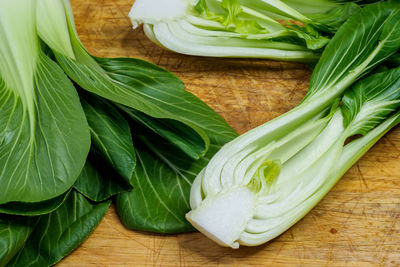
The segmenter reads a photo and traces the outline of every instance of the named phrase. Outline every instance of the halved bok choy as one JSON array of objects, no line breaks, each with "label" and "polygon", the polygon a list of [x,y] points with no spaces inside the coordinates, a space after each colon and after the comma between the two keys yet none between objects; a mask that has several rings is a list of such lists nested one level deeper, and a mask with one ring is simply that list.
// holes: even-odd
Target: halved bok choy
[{"label": "halved bok choy", "polygon": [[[362,155],[390,129],[400,122],[400,67],[373,75],[356,82],[361,77],[397,51],[400,47],[400,10],[398,4],[375,4],[364,9],[349,19],[339,30],[325,50],[311,77],[309,91],[300,105],[283,115],[240,136],[223,147],[210,161],[194,181],[191,191],[191,210],[186,217],[196,228],[221,245],[238,248],[240,244],[254,246],[269,241],[282,233],[304,216],[313,208],[341,177]],[[342,96],[348,87],[352,88]],[[348,138],[359,137],[352,141]]]},{"label": "halved bok choy", "polygon": [[176,52],[190,55],[222,57],[250,57],[292,61],[315,62],[320,56],[320,51],[328,42],[331,36],[342,23],[361,8],[355,3],[342,3],[332,0],[316,0],[299,2],[295,0],[174,0],[170,1],[158,0],[135,0],[129,15],[135,29],[139,24],[144,23],[144,30],[149,39],[163,47]]}]

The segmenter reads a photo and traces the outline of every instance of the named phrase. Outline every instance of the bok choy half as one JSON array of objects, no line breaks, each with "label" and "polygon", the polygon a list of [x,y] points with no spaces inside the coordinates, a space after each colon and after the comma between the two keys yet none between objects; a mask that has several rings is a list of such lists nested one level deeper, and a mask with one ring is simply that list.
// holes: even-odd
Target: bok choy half
[{"label": "bok choy half", "polygon": [[331,36],[346,19],[361,8],[355,3],[340,3],[334,0],[311,0],[307,1],[287,0],[173,0],[169,1],[159,0],[135,0],[129,15],[132,21],[134,28],[143,22],[145,33],[152,41],[161,46],[176,52],[190,55],[222,57],[248,57],[265,58],[291,61],[316,62],[320,55],[320,51],[328,42]]},{"label": "bok choy half", "polygon": [[[338,31],[326,48],[312,75],[307,95],[300,105],[283,115],[240,136],[223,147],[196,178],[191,190],[191,210],[186,217],[196,228],[221,245],[238,248],[240,244],[254,246],[267,242],[285,231],[313,208],[351,166],[387,131],[400,122],[400,67],[373,75],[356,82],[361,76],[365,75],[380,63],[398,51],[400,47],[400,5],[383,3],[369,6],[350,18]],[[352,87],[341,97],[345,90]]]}]

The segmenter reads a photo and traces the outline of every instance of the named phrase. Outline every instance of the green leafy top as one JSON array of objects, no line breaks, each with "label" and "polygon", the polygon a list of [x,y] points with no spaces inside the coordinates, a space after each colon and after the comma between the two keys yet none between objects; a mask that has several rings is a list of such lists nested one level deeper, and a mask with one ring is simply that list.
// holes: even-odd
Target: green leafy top
[{"label": "green leafy top", "polygon": [[333,33],[352,15],[360,11],[361,7],[354,3],[346,3],[346,4],[335,7],[331,9],[324,13],[317,13],[308,15],[308,17],[312,19],[314,25],[320,29],[327,32]]},{"label": "green leafy top", "polygon": [[364,135],[380,123],[391,113],[400,107],[400,67],[395,69],[373,75],[365,79],[354,85],[352,89],[345,94],[342,100],[343,105],[341,110],[344,118],[344,126],[346,127],[350,126],[350,135],[360,134]]},{"label": "green leafy top", "polygon": [[[381,3],[368,6],[349,19],[338,31],[334,37],[329,43],[323,53],[320,60],[314,70],[305,101],[309,101],[314,95],[322,95],[326,93],[336,93],[341,94],[346,87],[350,85],[353,81],[369,71],[397,51],[400,45],[400,4],[389,4]],[[362,25],[362,27],[356,27],[356,25]]]}]

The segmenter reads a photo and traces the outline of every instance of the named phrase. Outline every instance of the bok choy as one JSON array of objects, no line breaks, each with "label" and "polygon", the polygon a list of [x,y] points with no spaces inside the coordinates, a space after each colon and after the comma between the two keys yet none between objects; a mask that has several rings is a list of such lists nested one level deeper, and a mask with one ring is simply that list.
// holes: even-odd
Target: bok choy
[{"label": "bok choy", "polygon": [[[187,218],[196,228],[221,245],[236,248],[241,244],[253,246],[261,244],[279,235],[299,220],[318,203],[348,169],[387,131],[400,122],[400,67],[373,75],[354,84],[354,82],[400,49],[400,4],[375,4],[366,8],[350,18],[338,31],[325,50],[312,75],[308,92],[301,104],[287,113],[238,137],[222,148],[196,178],[191,190],[191,203],[192,211],[187,214]],[[356,135],[362,136],[349,142],[348,138]],[[352,88],[341,98],[344,91],[353,84]]]},{"label": "bok choy", "polygon": [[41,202],[58,197],[69,190],[76,180],[84,165],[89,150],[90,142],[89,128],[75,88],[59,66],[43,52],[36,29],[35,1],[0,1],[0,142],[0,186],[2,190],[0,196],[0,204],[19,202],[28,203]]},{"label": "bok choy", "polygon": [[[127,58],[101,58],[90,55],[80,41],[75,28],[71,7],[68,0],[41,0],[37,7],[38,19],[38,34],[53,53],[57,62],[74,82],[82,89],[91,93],[88,98],[82,93],[83,104],[92,134],[92,148],[102,155],[101,146],[106,141],[110,144],[117,138],[105,139],[101,136],[109,137],[112,132],[106,129],[111,123],[107,126],[101,125],[98,118],[102,115],[113,117],[114,122],[118,112],[129,120],[136,152],[138,163],[132,158],[131,163],[123,164],[115,153],[110,153],[104,160],[113,165],[124,179],[122,183],[109,183],[110,177],[103,192],[96,190],[102,186],[92,187],[98,179],[87,180],[80,176],[76,185],[78,191],[93,199],[99,199],[120,193],[116,198],[118,211],[124,224],[131,228],[168,233],[174,233],[191,230],[191,226],[184,218],[185,213],[190,210],[188,198],[191,184],[199,170],[205,166],[209,158],[224,144],[237,136],[233,129],[214,111],[194,95],[186,91],[184,85],[180,79],[168,71],[142,60]],[[83,175],[94,172],[89,165],[94,162],[91,152]],[[144,137],[140,133],[142,129],[150,130]],[[104,106],[118,107],[116,112]],[[129,192],[122,192],[125,188],[133,190]],[[167,151],[177,151],[174,156]],[[146,141],[151,136],[151,142]],[[97,115],[92,110],[97,110]]]},{"label": "bok choy", "polygon": [[134,28],[143,22],[145,34],[153,41],[161,46],[176,52],[190,55],[224,57],[254,57],[293,61],[312,62],[319,58],[321,49],[326,45],[330,37],[345,20],[361,8],[355,3],[348,3],[344,4],[334,0],[315,0],[307,1],[285,0],[175,0],[171,1],[155,0],[135,0],[129,15],[132,21]]}]

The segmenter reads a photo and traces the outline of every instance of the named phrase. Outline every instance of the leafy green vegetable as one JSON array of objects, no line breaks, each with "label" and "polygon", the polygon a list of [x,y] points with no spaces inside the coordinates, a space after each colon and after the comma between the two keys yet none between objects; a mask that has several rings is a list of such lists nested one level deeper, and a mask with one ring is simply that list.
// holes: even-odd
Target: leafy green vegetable
[{"label": "leafy green vegetable", "polygon": [[[38,6],[38,13],[42,14],[49,13],[49,8],[64,9],[64,16],[51,15],[41,18],[48,23],[41,23],[38,27],[39,34],[47,45],[51,48],[57,61],[70,78],[83,89],[103,98],[100,102],[90,94],[89,100],[84,97],[83,106],[87,115],[92,134],[93,145],[87,166],[75,185],[76,189],[93,200],[98,201],[127,189],[109,170],[113,168],[126,179],[130,172],[123,173],[129,165],[114,159],[106,159],[110,168],[103,168],[103,164],[98,161],[101,155],[108,155],[110,150],[121,151],[114,142],[105,143],[105,141],[118,141],[112,133],[126,131],[126,127],[117,132],[111,124],[112,117],[118,117],[112,105],[116,105],[123,114],[136,126],[132,128],[133,139],[142,147],[138,132],[142,129],[147,129],[154,138],[151,142],[160,146],[154,146],[150,155],[148,148],[135,153],[145,159],[154,158],[155,162],[160,162],[157,168],[153,168],[153,162],[148,160],[143,161],[137,166],[132,179],[133,191],[121,194],[126,197],[125,203],[134,200],[138,204],[138,199],[144,203],[148,202],[159,203],[157,207],[168,206],[169,211],[158,214],[156,209],[144,212],[128,209],[119,209],[126,224],[136,228],[168,232],[187,231],[190,227],[184,219],[184,214],[189,208],[187,201],[189,193],[190,183],[195,174],[182,185],[180,176],[169,162],[174,162],[176,157],[184,158],[193,165],[198,159],[204,165],[202,157],[208,152],[210,146],[219,147],[237,135],[221,117],[196,97],[185,90],[183,83],[174,75],[163,69],[141,60],[122,58],[113,59],[94,57],[89,54],[80,42],[74,26],[72,13],[68,1],[43,0],[49,4]],[[171,159],[162,157],[166,148],[177,152]],[[178,217],[178,221],[166,226],[164,221],[167,216]],[[144,174],[151,168],[154,184],[148,183]],[[180,192],[164,188],[164,184],[168,184],[176,188],[181,187]],[[141,196],[138,188],[149,188],[149,194]],[[44,26],[51,23],[57,23],[65,26],[56,28]],[[70,42],[62,46],[55,44],[61,40]],[[153,214],[151,222],[143,217]],[[170,145],[164,148],[160,147],[164,141]],[[69,36],[51,37],[57,33]],[[161,182],[159,178],[172,177]],[[135,224],[140,221],[146,221],[146,224]],[[104,103],[111,104],[108,109]],[[107,145],[108,149],[100,149]],[[129,206],[137,208],[137,204]],[[99,114],[92,114],[94,110]],[[159,170],[155,174],[152,170]],[[215,148],[210,149],[215,153]],[[124,140],[129,138],[125,135]],[[136,180],[140,175],[141,179]]]},{"label": "leafy green vegetable", "polygon": [[0,205],[0,213],[16,215],[31,216],[36,216],[46,214],[51,212],[57,209],[66,199],[71,191],[67,191],[67,192],[61,195],[51,199],[39,202],[34,202],[30,203],[24,202],[11,202]]},{"label": "leafy green vegetable", "polygon": [[[338,31],[326,48],[312,75],[308,93],[300,105],[287,113],[240,136],[224,146],[210,161],[206,168],[196,177],[191,190],[191,212],[187,214],[187,218],[196,228],[221,245],[236,248],[241,244],[254,246],[268,241],[282,233],[304,216],[311,208],[315,206],[349,168],[387,131],[400,122],[400,68],[378,73],[357,83],[343,97],[342,106],[338,108],[339,100],[346,89],[358,79],[391,56],[400,48],[400,10],[398,4],[381,3],[368,6],[350,18]],[[346,144],[348,138],[358,134],[365,135]]]},{"label": "leafy green vegetable", "polygon": [[117,210],[120,217],[125,226],[129,228],[150,231],[165,233],[172,233],[185,232],[193,230],[192,226],[185,220],[184,214],[190,210],[188,199],[191,185],[195,177],[207,163],[213,154],[225,143],[235,137],[233,133],[228,139],[224,136],[212,135],[210,137],[212,141],[208,153],[199,160],[195,160],[181,153],[178,147],[171,143],[165,140],[164,141],[155,135],[147,132],[143,135],[138,136],[141,143],[146,145],[137,146],[138,164],[133,177],[133,190],[130,192],[124,192],[117,196],[116,201]]},{"label": "leafy green vegetable", "polygon": [[[309,90],[307,93],[306,102],[311,96],[320,95],[330,91],[334,92],[336,91],[331,89],[341,85],[348,86],[355,75],[362,75],[367,72],[389,57],[397,51],[399,47],[400,32],[395,30],[400,26],[400,19],[399,4],[375,4],[365,8],[359,13],[351,18],[342,26],[333,39],[326,48],[323,55],[316,67],[310,81]],[[349,55],[347,56],[337,56],[339,55]]]},{"label": "leafy green vegetable", "polygon": [[23,246],[26,241],[33,230],[35,225],[36,221],[35,219],[29,219],[22,217],[16,216],[12,216],[0,215],[0,266],[5,266]]},{"label": "leafy green vegetable", "polygon": [[199,159],[204,153],[203,141],[201,137],[191,128],[184,124],[174,120],[168,119],[159,119],[151,117],[143,113],[130,108],[119,105],[120,109],[130,118],[135,121],[143,127],[145,127],[158,134],[162,138],[166,139],[173,144],[181,149],[185,154],[194,159]]},{"label": "leafy green vegetable", "polygon": [[[69,75],[76,82],[84,89],[115,102],[135,109],[155,118],[175,120],[185,124],[194,130],[198,136],[196,139],[202,138],[202,148],[200,152],[196,157],[203,155],[207,150],[209,145],[209,139],[207,135],[201,128],[201,124],[213,120],[215,124],[214,131],[225,130],[219,125],[224,123],[222,119],[213,116],[209,117],[208,114],[214,113],[210,108],[193,95],[185,91],[182,83],[177,77],[166,71],[149,63],[140,60],[130,59],[95,59],[101,63],[102,72],[97,72],[80,63],[69,58],[58,55],[58,61]],[[193,105],[196,105],[196,110],[193,110]],[[168,83],[168,88],[164,85]]]},{"label": "leafy green vegetable", "polygon": [[352,135],[360,134],[365,135],[386,117],[400,106],[400,65],[398,68],[381,73],[376,74],[360,82],[353,86],[352,90],[347,92],[342,99],[342,106],[343,122],[344,126],[348,128],[352,123]]},{"label": "leafy green vegetable", "polygon": [[[197,160],[192,154],[187,152],[197,147],[201,140],[196,140],[188,129],[168,120],[155,119],[126,107],[120,107],[130,118],[137,155],[138,163],[133,176],[133,190],[119,194],[116,199],[116,205],[119,216],[126,227],[134,229],[166,233],[172,233],[185,232],[194,230],[184,217],[185,213],[190,209],[188,200],[191,184],[196,176],[221,146],[238,135],[225,123],[220,122],[220,117],[214,112],[209,111],[205,113],[200,109],[202,106],[195,103],[188,109],[198,116],[203,113],[208,119],[203,119],[202,129],[210,137],[210,147],[206,155]],[[214,130],[220,128],[219,132]]]},{"label": "leafy green vegetable", "polygon": [[75,89],[58,65],[41,52],[35,28],[35,1],[0,1],[0,36],[2,36],[0,44],[0,105],[1,109],[0,118],[0,186],[2,190],[0,197],[0,204],[11,202],[36,202],[45,201],[56,197],[66,192],[74,183],[82,169],[89,149],[90,143],[88,126]]},{"label": "leafy green vegetable", "polygon": [[324,31],[334,33],[347,19],[360,10],[360,6],[354,3],[347,3],[340,6],[335,7],[324,13],[311,14],[307,16],[312,19],[316,25]]},{"label": "leafy green vegetable", "polygon": [[129,124],[113,105],[100,97],[84,92],[80,92],[82,105],[90,128],[92,143],[92,153],[101,158],[114,168],[117,173],[129,184],[136,162],[135,154],[133,146]]},{"label": "leafy green vegetable", "polygon": [[400,66],[400,52],[398,51],[397,53],[388,58],[388,60],[384,63],[387,65],[392,68]]},{"label": "leafy green vegetable", "polygon": [[88,198],[93,201],[98,202],[106,200],[113,196],[118,194],[122,192],[128,191],[132,189],[131,181],[132,177],[129,182],[129,183],[125,180],[110,166],[104,163],[104,161],[100,160],[93,155],[89,155],[88,159],[82,172],[78,178],[74,186],[75,189]]},{"label": "leafy green vegetable", "polygon": [[[248,155],[235,168],[231,182],[225,175],[221,177],[223,191],[215,193],[204,193],[208,177],[200,174],[192,189],[191,200],[193,210],[187,216],[194,226],[221,245],[236,248],[241,244],[254,246],[266,242],[279,235],[295,223],[314,207],[350,167],[376,142],[389,130],[400,122],[400,68],[391,71],[376,74],[356,84],[352,90],[347,93],[343,99],[344,104],[342,108],[327,116],[328,124],[323,123],[325,129],[315,128],[311,131],[304,131],[308,124],[296,129],[287,135]],[[300,149],[294,145],[304,139],[305,135],[317,136],[309,143]],[[362,134],[363,136],[345,145],[345,140],[357,134]]]},{"label": "leafy green vegetable", "polygon": [[81,243],[85,240],[98,224],[105,214],[110,205],[110,201],[97,204],[93,204],[83,196],[77,192],[73,190],[63,205],[53,212],[49,214],[40,217],[34,230],[23,247],[10,262],[8,266],[49,266],[53,265],[77,247]]},{"label": "leafy green vegetable", "polygon": [[138,165],[134,172],[133,179],[134,185],[132,191],[119,194],[116,199],[116,207],[121,220],[126,227],[133,229],[164,233],[176,233],[194,230],[184,217],[185,213],[190,209],[188,199],[191,184],[198,169],[192,172],[190,167],[195,168],[194,164],[199,163],[186,158],[180,159],[180,161],[187,162],[186,166],[182,167],[176,165],[177,158],[182,158],[182,154],[176,153],[174,157],[168,157],[169,165],[155,155],[145,149],[137,149]]},{"label": "leafy green vegetable", "polygon": [[305,40],[306,43],[308,48],[313,49],[313,50],[322,48],[328,43],[330,39],[326,37],[320,35],[320,33],[316,30],[314,26],[310,25],[302,26],[303,27],[294,24],[290,26],[290,31],[293,32],[299,37]]},{"label": "leafy green vegetable", "polygon": [[[57,51],[58,47],[51,42],[47,43],[53,51],[58,62],[71,79],[80,85],[83,89],[119,104],[125,105],[155,118],[176,120],[192,128],[203,141],[201,155],[207,151],[209,144],[208,136],[200,127],[204,120],[208,120],[207,113],[214,112],[193,95],[185,91],[183,83],[174,75],[167,71],[147,62],[141,60],[125,58],[117,58],[113,59],[93,57],[86,51],[80,42],[73,23],[73,16],[68,2],[57,0],[64,7],[66,20],[61,17],[49,16],[49,21],[67,25],[71,48],[75,54],[71,57],[67,49],[61,53]],[[194,102],[199,106],[197,111],[201,110],[202,114],[195,112],[190,109]],[[50,30],[42,30],[38,28],[40,36],[45,36]],[[223,120],[219,118],[215,121],[217,127]],[[44,40],[52,39],[43,37]],[[168,84],[168,90],[165,89]]]},{"label": "leafy green vegetable", "polygon": [[129,124],[115,107],[105,99],[81,90],[80,92],[82,105],[88,121],[92,139],[92,147],[84,169],[78,178],[74,186],[78,191],[93,201],[103,201],[119,193],[132,189],[131,181],[133,172],[136,165],[136,158],[131,135]]},{"label": "leafy green vegetable", "polygon": [[344,4],[334,0],[313,0],[300,3],[296,1],[264,0],[202,0],[196,1],[176,0],[168,2],[168,7],[162,0],[136,0],[133,5],[129,16],[135,28],[143,22],[145,32],[150,39],[161,46],[180,53],[192,55],[224,57],[258,57],[293,61],[314,62],[320,57],[320,51],[328,42],[331,36],[349,17],[360,9],[358,5],[351,3]]},{"label": "leafy green vegetable", "polygon": [[[0,41],[0,127],[0,179],[0,185],[6,190],[0,196],[0,213],[18,214],[26,217],[0,216],[0,266],[6,265],[12,259],[8,266],[49,266],[56,263],[80,244],[98,224],[110,205],[110,201],[103,202],[111,197],[135,188],[149,191],[144,197],[137,191],[122,194],[117,200],[124,199],[122,206],[126,204],[138,210],[118,209],[128,226],[161,232],[179,232],[193,229],[183,217],[189,208],[188,197],[191,182],[218,147],[234,138],[236,134],[219,115],[193,95],[185,91],[183,83],[173,74],[147,62],[133,59],[105,59],[91,56],[80,42],[75,29],[71,7],[68,0],[15,1],[5,0],[0,3],[0,34],[6,41]],[[79,88],[80,99],[66,72]],[[149,210],[136,206],[141,203],[153,205]],[[131,132],[127,119],[138,128]],[[135,153],[132,137],[140,148]],[[136,153],[140,161],[136,167]],[[148,135],[142,136],[148,130]]]}]

